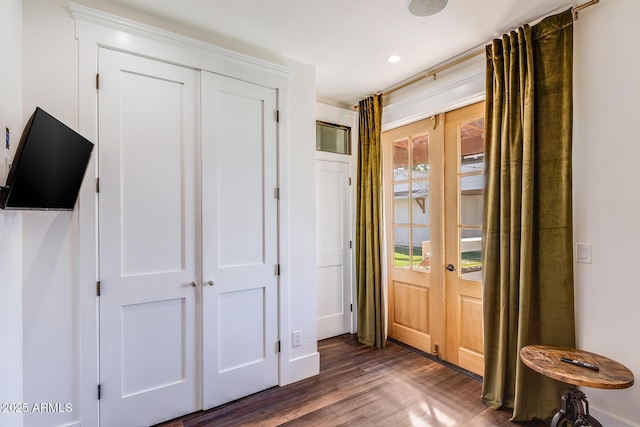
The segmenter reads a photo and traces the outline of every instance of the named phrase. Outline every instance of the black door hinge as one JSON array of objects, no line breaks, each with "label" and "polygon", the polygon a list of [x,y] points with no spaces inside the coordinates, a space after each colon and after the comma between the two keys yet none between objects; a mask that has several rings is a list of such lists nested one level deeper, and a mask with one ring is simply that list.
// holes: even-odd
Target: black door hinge
[{"label": "black door hinge", "polygon": [[277,341],[276,346],[276,352],[279,353],[281,352],[281,341]]},{"label": "black door hinge", "polygon": [[97,398],[99,401],[101,398],[101,386],[99,383],[97,387],[98,391]]},{"label": "black door hinge", "polygon": [[353,304],[350,304],[350,312],[353,312]]},{"label": "black door hinge", "polygon": [[96,90],[99,90],[99,75],[97,72],[96,77]]},{"label": "black door hinge", "polygon": [[98,176],[96,179],[96,193],[99,193],[100,191],[100,179]]},{"label": "black door hinge", "polygon": [[102,282],[98,281],[96,283],[96,293],[98,297],[101,296],[101,283]]}]

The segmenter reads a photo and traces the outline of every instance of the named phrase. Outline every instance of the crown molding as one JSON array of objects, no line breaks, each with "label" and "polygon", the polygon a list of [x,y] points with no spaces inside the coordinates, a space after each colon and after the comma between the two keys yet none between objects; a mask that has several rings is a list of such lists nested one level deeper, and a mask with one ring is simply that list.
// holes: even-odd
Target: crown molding
[{"label": "crown molding", "polygon": [[78,21],[82,21],[124,32],[164,43],[168,43],[178,47],[185,47],[207,52],[234,62],[269,71],[287,78],[291,77],[294,72],[291,68],[218,46],[207,42],[155,27],[75,3],[69,1],[68,8],[72,17]]}]

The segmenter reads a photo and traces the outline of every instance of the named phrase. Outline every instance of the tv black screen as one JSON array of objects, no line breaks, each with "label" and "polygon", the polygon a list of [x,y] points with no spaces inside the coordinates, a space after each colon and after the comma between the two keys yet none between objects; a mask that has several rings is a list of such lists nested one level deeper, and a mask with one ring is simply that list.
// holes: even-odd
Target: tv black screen
[{"label": "tv black screen", "polygon": [[43,110],[38,106],[26,125],[18,145],[12,165],[8,175],[6,186],[0,191],[0,207],[5,209],[46,210],[73,210],[93,146],[91,142],[74,131]]}]

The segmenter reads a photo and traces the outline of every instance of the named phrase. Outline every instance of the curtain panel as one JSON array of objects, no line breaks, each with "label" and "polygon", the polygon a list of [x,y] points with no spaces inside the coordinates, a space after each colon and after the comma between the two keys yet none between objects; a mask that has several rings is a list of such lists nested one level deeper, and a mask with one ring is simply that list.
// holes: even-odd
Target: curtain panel
[{"label": "curtain panel", "polygon": [[494,408],[513,408],[513,421],[550,418],[558,408],[563,385],[528,369],[519,359],[520,348],[530,344],[575,346],[575,331],[572,244],[572,186],[571,182],[573,29],[571,10],[544,19],[533,27],[526,25],[487,45],[486,94],[485,186],[483,198],[483,299],[485,368],[482,399]]},{"label": "curtain panel", "polygon": [[381,136],[382,114],[382,95],[375,95],[359,102],[359,145],[356,218],[356,278],[358,338],[360,343],[381,348],[386,347],[385,330],[385,305],[383,300],[382,273],[381,184]]}]

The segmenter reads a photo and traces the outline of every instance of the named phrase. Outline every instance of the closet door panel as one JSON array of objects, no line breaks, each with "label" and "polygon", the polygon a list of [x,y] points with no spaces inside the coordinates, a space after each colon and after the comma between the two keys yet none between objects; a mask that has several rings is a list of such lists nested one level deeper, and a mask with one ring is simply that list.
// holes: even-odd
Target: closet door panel
[{"label": "closet door panel", "polygon": [[[263,177],[266,172],[264,162],[265,150],[262,127],[264,103],[262,99],[229,92],[223,90],[218,92],[218,103],[222,108],[217,109],[216,161],[217,201],[218,267],[222,268],[264,264],[267,257],[265,253],[265,239],[269,238],[263,219],[265,214]],[[212,166],[207,162],[206,167]]]},{"label": "closet door panel", "polygon": [[195,150],[197,144],[196,109],[198,97],[198,75],[196,71],[106,49],[99,49],[100,84],[98,161],[100,180],[99,206],[100,324],[100,377],[101,389],[100,412],[101,426],[146,426],[198,410],[198,393],[196,337],[198,289],[190,284],[198,279],[197,263]]},{"label": "closet door panel", "polygon": [[203,333],[203,396],[205,409],[219,405],[278,384],[277,278],[274,269],[278,262],[277,225],[277,199],[273,196],[277,183],[276,90],[210,73],[203,72],[201,77],[202,97],[202,173]]}]

